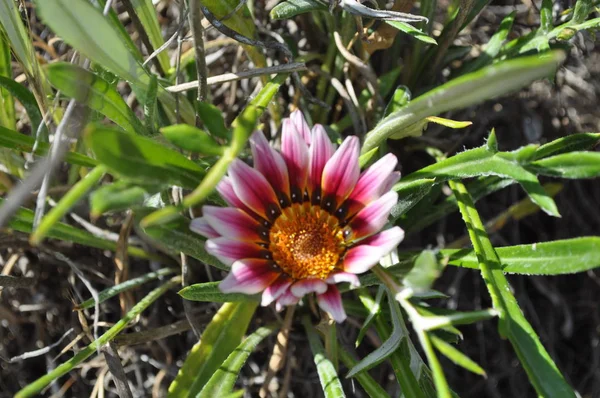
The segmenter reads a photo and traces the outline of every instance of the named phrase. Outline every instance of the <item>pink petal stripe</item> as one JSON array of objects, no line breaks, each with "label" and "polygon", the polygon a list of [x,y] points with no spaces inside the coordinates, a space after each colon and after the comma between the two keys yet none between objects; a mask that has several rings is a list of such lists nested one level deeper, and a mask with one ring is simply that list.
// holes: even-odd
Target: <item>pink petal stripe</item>
[{"label": "pink petal stripe", "polygon": [[355,187],[348,199],[349,204],[348,217],[354,214],[369,203],[382,195],[382,188],[388,180],[397,164],[397,159],[395,155],[391,154],[387,154],[372,165],[361,174]]},{"label": "pink petal stripe", "polygon": [[253,214],[252,210],[247,207],[236,194],[233,188],[233,184],[231,178],[225,175],[217,185],[217,190],[221,197],[224,199],[226,203],[232,207],[240,208],[249,214]]},{"label": "pink petal stripe", "polygon": [[291,113],[290,118],[295,127],[297,131],[303,138],[307,145],[311,146],[311,132],[302,112],[300,110],[296,110]]},{"label": "pink petal stripe", "polygon": [[360,244],[348,250],[343,260],[343,270],[350,273],[359,274],[365,272],[380,261],[382,257],[388,254],[401,242],[404,237],[404,231],[398,227],[394,227],[362,240]]},{"label": "pink petal stripe", "polygon": [[292,294],[299,298],[301,298],[307,294],[314,292],[318,294],[324,293],[327,289],[327,284],[323,280],[314,278],[310,278],[306,279],[303,279],[296,282],[289,288]]},{"label": "pink petal stripe", "polygon": [[262,295],[261,306],[267,306],[280,297],[285,294],[292,282],[288,277],[284,275],[280,275],[278,279],[265,289]]},{"label": "pink petal stripe", "polygon": [[328,160],[332,157],[335,152],[335,148],[331,142],[323,126],[316,124],[312,130],[312,144],[309,149],[310,168],[309,175],[310,184],[308,188],[311,192],[319,188],[320,188],[322,178],[323,170]]},{"label": "pink petal stripe", "polygon": [[280,273],[274,268],[269,260],[253,259],[238,260],[233,264],[230,273],[223,279],[219,285],[219,289],[225,293],[232,293],[234,292],[248,294],[255,294],[264,290],[279,277]]},{"label": "pink petal stripe", "polygon": [[326,292],[317,296],[317,299],[319,307],[330,314],[333,319],[338,323],[343,322],[347,317],[344,309],[340,293],[338,289],[333,285],[329,285]]},{"label": "pink petal stripe", "polygon": [[236,194],[242,201],[247,206],[260,216],[268,220],[272,220],[278,216],[280,212],[277,197],[272,187],[263,175],[258,171],[249,166],[239,159],[235,159],[232,163],[229,169],[229,174],[232,180],[233,188]]},{"label": "pink petal stripe", "polygon": [[360,286],[360,281],[356,274],[347,272],[337,272],[330,274],[326,280],[326,283],[331,284],[335,284],[345,282],[349,283],[353,287],[355,288]]},{"label": "pink petal stripe", "polygon": [[276,304],[276,308],[277,312],[282,310],[284,306],[294,305],[298,303],[301,299],[292,294],[290,290],[288,289],[277,299]]},{"label": "pink petal stripe", "polygon": [[206,251],[217,258],[226,265],[231,265],[237,260],[249,258],[260,258],[264,259],[265,255],[269,253],[266,249],[254,243],[237,240],[223,237],[217,238],[206,240],[205,247]]},{"label": "pink petal stripe", "polygon": [[196,218],[191,221],[189,226],[190,230],[203,236],[207,238],[215,238],[221,236],[215,229],[210,226],[205,218],[201,217],[200,218]]},{"label": "pink petal stripe", "polygon": [[358,161],[359,155],[359,139],[355,136],[351,136],[346,138],[331,158],[327,162],[324,168],[322,176],[322,189],[324,195],[334,195],[339,204],[349,196],[358,180],[360,173],[360,169]]},{"label": "pink petal stripe", "polygon": [[258,131],[252,135],[250,141],[254,162],[254,166],[259,172],[265,176],[276,192],[282,193],[289,197],[289,182],[287,166],[282,156],[270,146],[267,140],[262,132]]},{"label": "pink petal stripe", "polygon": [[384,255],[389,253],[392,250],[398,246],[400,242],[404,239],[404,231],[400,227],[396,226],[380,232],[367,238],[360,242],[361,245],[367,245],[377,247],[384,251]]},{"label": "pink petal stripe", "polygon": [[208,223],[216,232],[225,237],[234,239],[238,239],[246,241],[263,241],[268,238],[268,234],[261,227],[255,219],[240,209],[228,207],[224,208],[205,205],[203,208],[204,217]]},{"label": "pink petal stripe", "polygon": [[382,228],[386,222],[392,207],[397,203],[398,195],[395,191],[390,191],[358,212],[356,216],[351,220],[350,225],[353,232],[352,239],[355,240],[374,234]]},{"label": "pink petal stripe", "polygon": [[384,183],[381,188],[380,194],[383,194],[391,190],[395,184],[399,181],[401,177],[401,173],[398,171],[393,171],[388,177]]},{"label": "pink petal stripe", "polygon": [[282,147],[281,152],[287,166],[290,183],[292,197],[292,201],[297,202],[301,201],[305,190],[308,176],[309,154],[307,144],[295,127],[293,123],[290,119],[283,120],[282,139]]}]

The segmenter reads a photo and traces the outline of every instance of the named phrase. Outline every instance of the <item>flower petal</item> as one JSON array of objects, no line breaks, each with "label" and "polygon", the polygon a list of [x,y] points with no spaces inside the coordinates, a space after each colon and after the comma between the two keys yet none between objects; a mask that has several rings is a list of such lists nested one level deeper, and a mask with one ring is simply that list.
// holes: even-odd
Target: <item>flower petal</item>
[{"label": "flower petal", "polygon": [[239,159],[235,159],[232,163],[229,169],[229,174],[231,178],[234,191],[244,204],[254,211],[257,214],[266,219],[271,221],[279,215],[280,211],[277,197],[272,187],[263,175],[258,171],[249,166]]},{"label": "flower petal", "polygon": [[334,284],[346,282],[350,284],[354,288],[359,287],[360,283],[359,279],[356,274],[347,272],[336,272],[329,275],[326,280],[326,284]]},{"label": "flower petal", "polygon": [[254,243],[222,237],[206,240],[205,247],[206,251],[217,258],[223,263],[227,265],[231,265],[237,260],[249,258],[259,258],[263,259],[270,253],[266,249]]},{"label": "flower petal", "polygon": [[294,305],[298,303],[301,299],[292,294],[290,290],[288,289],[277,299],[276,304],[276,308],[277,312],[282,310],[284,306]]},{"label": "flower petal", "polygon": [[343,268],[345,272],[355,274],[360,274],[367,271],[380,261],[379,260],[386,254],[380,247],[365,245],[359,245],[348,250],[343,261]]},{"label": "flower petal", "polygon": [[282,145],[281,152],[287,166],[290,182],[291,194],[293,203],[302,201],[305,188],[307,183],[309,158],[308,147],[305,141],[297,130],[290,118],[283,121],[282,138]]},{"label": "flower petal", "polygon": [[368,204],[382,195],[382,188],[392,173],[397,164],[397,159],[395,155],[391,154],[387,154],[376,162],[362,173],[359,178],[354,189],[348,198],[349,206],[347,215],[351,216]]},{"label": "flower petal", "polygon": [[218,233],[223,236],[228,238],[254,242],[265,241],[268,239],[268,232],[262,228],[256,220],[241,209],[229,207],[224,208],[205,205],[203,208],[204,217],[210,226]]},{"label": "flower petal", "polygon": [[324,293],[327,289],[327,284],[323,280],[315,278],[306,278],[308,279],[303,279],[296,282],[289,288],[292,294],[299,298],[301,298],[307,294],[314,292],[318,294]]},{"label": "flower petal", "polygon": [[282,156],[270,146],[267,140],[262,132],[258,131],[252,135],[250,141],[254,162],[254,166],[268,181],[277,192],[286,195],[289,199],[289,182],[287,166]]},{"label": "flower petal", "polygon": [[273,266],[271,261],[259,259],[245,259],[237,261],[233,264],[230,272],[227,276],[219,285],[219,289],[225,293],[232,293],[234,292],[248,294],[255,294],[261,292],[274,282],[281,275]]},{"label": "flower petal", "polygon": [[261,306],[267,306],[287,292],[289,287],[293,283],[288,277],[284,275],[280,275],[278,279],[265,289],[262,295]]},{"label": "flower petal", "polygon": [[352,238],[354,240],[368,236],[380,230],[386,222],[392,207],[397,203],[398,195],[395,191],[390,191],[358,212],[355,217],[351,220],[350,225],[353,233]]},{"label": "flower petal", "polygon": [[[339,148],[327,162],[324,168],[322,176],[322,188],[324,197],[329,196],[336,200],[338,205],[349,196],[358,180],[360,173],[360,169],[358,161],[359,155],[359,139],[355,136],[351,136],[346,138]],[[324,207],[329,208],[331,204],[328,206],[326,202]]]},{"label": "flower petal", "polygon": [[380,193],[383,194],[391,190],[395,184],[399,181],[401,177],[401,173],[398,171],[393,171],[388,177],[382,186],[381,189]]},{"label": "flower petal", "polygon": [[312,143],[309,149],[310,168],[309,173],[309,179],[310,183],[308,187],[311,194],[315,191],[318,191],[317,195],[320,195],[321,182],[324,168],[328,160],[332,157],[335,152],[335,148],[327,135],[323,126],[318,124],[313,127],[312,132]]},{"label": "flower petal", "polygon": [[360,242],[361,245],[367,245],[380,248],[384,253],[385,256],[387,254],[392,250],[397,247],[399,243],[403,240],[404,236],[404,231],[400,227],[396,226],[380,232],[367,238]]},{"label": "flower petal", "polygon": [[204,217],[199,217],[201,218],[196,218],[191,221],[189,226],[190,230],[203,236],[207,238],[215,238],[221,236],[214,228],[212,228]]},{"label": "flower petal", "polygon": [[297,131],[303,138],[307,145],[311,146],[311,132],[302,112],[300,110],[296,110],[291,113],[290,118]]},{"label": "flower petal", "polygon": [[338,289],[333,285],[328,285],[327,291],[317,296],[317,299],[319,307],[330,314],[334,320],[338,323],[342,322],[347,318],[342,302],[341,295]]},{"label": "flower petal", "polygon": [[225,201],[229,206],[239,208],[249,214],[253,213],[251,209],[246,206],[237,195],[234,190],[232,181],[229,176],[224,176],[221,180],[217,185],[217,190],[220,195]]}]

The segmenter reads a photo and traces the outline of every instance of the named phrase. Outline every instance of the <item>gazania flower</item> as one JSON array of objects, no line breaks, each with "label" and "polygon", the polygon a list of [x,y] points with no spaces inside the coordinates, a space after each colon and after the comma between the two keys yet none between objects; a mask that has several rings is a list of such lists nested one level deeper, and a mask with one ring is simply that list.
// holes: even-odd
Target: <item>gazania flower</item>
[{"label": "gazania flower", "polygon": [[359,283],[357,275],[368,270],[400,243],[404,233],[398,226],[382,231],[392,207],[397,203],[397,194],[389,189],[399,180],[399,173],[394,171],[397,161],[394,155],[388,154],[361,173],[359,165],[359,139],[354,136],[346,138],[337,151],[321,125],[315,125],[311,131],[300,112],[296,111],[283,124],[281,153],[272,148],[261,132],[254,133],[250,140],[254,163],[253,168],[237,158],[231,165],[227,176],[218,184],[218,191],[230,207],[203,206],[203,218],[194,219],[190,226],[192,230],[207,237],[206,250],[224,263],[231,266],[231,271],[220,284],[221,292],[262,293],[262,305],[266,306],[275,301],[278,308],[297,303],[305,294],[316,293],[318,305],[338,322],[342,322],[346,317],[337,283],[346,282],[358,287]]}]

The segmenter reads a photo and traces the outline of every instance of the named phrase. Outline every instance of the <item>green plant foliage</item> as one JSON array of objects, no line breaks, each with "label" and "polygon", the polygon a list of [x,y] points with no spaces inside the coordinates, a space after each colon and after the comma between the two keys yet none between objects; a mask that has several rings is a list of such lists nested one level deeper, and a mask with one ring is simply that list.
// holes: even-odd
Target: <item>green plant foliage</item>
[{"label": "green plant foliage", "polygon": [[[11,79],[1,76],[0,77],[0,87],[2,87],[6,90],[17,100],[21,103],[26,110],[31,123],[31,130],[36,134],[42,121],[42,117],[36,100],[33,94],[23,86]],[[44,125],[40,131],[43,137],[47,135],[47,130]]]},{"label": "green plant foliage", "polygon": [[193,301],[206,302],[224,302],[247,301],[259,301],[260,297],[256,295],[252,296],[239,293],[223,293],[218,289],[219,282],[207,282],[203,283],[195,284],[186,287],[179,291],[179,293],[184,299]]},{"label": "green plant foliage", "polygon": [[198,165],[176,151],[167,148],[163,145],[148,138],[131,135],[118,130],[97,125],[89,128],[86,133],[86,143],[94,153],[98,161],[105,165],[112,171],[132,181],[151,184],[176,185],[191,188],[197,186],[204,174],[204,170]]},{"label": "green plant foliage", "polygon": [[300,14],[318,11],[327,11],[327,6],[322,2],[315,0],[286,0],[274,6],[270,13],[270,17],[274,20],[289,19]]},{"label": "green plant foliage", "polygon": [[195,397],[209,381],[212,376],[240,343],[258,304],[254,302],[239,302],[237,303],[225,303],[215,315],[204,331],[199,342],[193,347],[175,379],[169,387],[168,397]]},{"label": "green plant foliage", "polygon": [[220,146],[210,135],[204,131],[189,125],[181,124],[166,127],[160,130],[168,141],[182,149],[205,155],[222,155],[224,151],[224,147]]}]

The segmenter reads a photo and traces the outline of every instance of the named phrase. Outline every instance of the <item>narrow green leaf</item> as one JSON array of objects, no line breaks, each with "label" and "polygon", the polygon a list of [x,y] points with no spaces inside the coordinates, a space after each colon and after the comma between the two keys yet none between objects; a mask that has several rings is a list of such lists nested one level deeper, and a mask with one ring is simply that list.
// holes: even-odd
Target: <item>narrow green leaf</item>
[{"label": "narrow green leaf", "polygon": [[[27,136],[18,132],[6,129],[0,126],[0,147],[9,148],[30,153],[32,153],[35,144],[35,140],[33,137]],[[66,161],[70,163],[86,167],[94,167],[99,163],[95,160],[82,154],[75,152],[68,152],[66,156]],[[47,154],[49,149],[49,145],[39,141],[34,154],[42,156]]]},{"label": "narrow green leaf", "polygon": [[409,35],[416,39],[429,44],[438,45],[435,39],[429,36],[421,30],[416,28],[409,24],[404,22],[392,21],[387,20],[386,23],[403,32],[404,33]]},{"label": "narrow green leaf", "polygon": [[600,152],[570,152],[557,155],[532,162],[528,167],[529,168],[539,174],[550,176],[573,179],[594,178],[600,176]]},{"label": "narrow green leaf", "polygon": [[[586,271],[600,266],[600,237],[583,237],[571,239],[496,248],[503,272],[510,273],[533,275],[557,275],[568,274]],[[478,260],[474,251],[470,249],[449,250],[442,250],[442,255],[449,257],[449,264],[469,268],[478,268]]]},{"label": "narrow green leaf", "polygon": [[51,84],[67,96],[75,99],[79,102],[84,104],[108,118],[128,132],[143,135],[147,134],[144,127],[116,89],[99,76],[76,65],[63,62],[48,64],[46,70]]},{"label": "narrow green leaf", "polygon": [[156,114],[157,106],[158,84],[158,80],[156,75],[152,75],[148,88],[148,92],[144,104],[144,126],[147,135],[153,135],[156,130]]},{"label": "narrow green leaf", "polygon": [[269,14],[271,19],[276,20],[289,19],[300,14],[321,11],[327,11],[328,9],[325,4],[316,0],[285,0],[274,7]]},{"label": "narrow green leaf", "polygon": [[204,302],[221,302],[252,301],[260,301],[260,295],[250,295],[239,293],[224,293],[219,290],[218,286],[220,282],[208,282],[204,283],[194,284],[184,288],[177,293],[186,300]]},{"label": "narrow green leaf", "polygon": [[18,4],[13,0],[0,0],[0,25],[3,29],[16,57],[23,66],[29,75],[33,75],[35,69],[34,65],[35,61],[33,46],[26,27],[24,26],[18,10]]},{"label": "narrow green leaf", "polygon": [[89,190],[99,182],[106,172],[106,168],[101,165],[91,170],[88,174],[73,186],[60,200],[55,207],[50,210],[42,219],[30,238],[31,244],[36,245],[40,243],[48,234],[52,228],[71,208],[77,204]]},{"label": "narrow green leaf", "polygon": [[159,191],[161,187],[142,186],[131,183],[127,181],[119,180],[113,183],[105,185],[92,192],[90,196],[90,213],[92,218],[98,218],[103,214],[110,211],[120,211],[128,209],[133,209],[142,206],[145,200],[154,193]]},{"label": "narrow green leaf", "polygon": [[[177,270],[173,268],[164,268],[157,271],[148,273],[142,276],[136,278],[130,279],[125,282],[115,285],[98,293],[99,303],[101,303],[119,294],[158,278],[166,276],[177,272]],[[93,297],[73,307],[76,310],[84,310],[95,306],[95,301]]]},{"label": "narrow green leaf", "polygon": [[450,185],[457,197],[460,210],[468,230],[475,251],[479,260],[479,267],[493,302],[494,308],[500,312],[499,330],[501,335],[505,335],[511,342],[538,395],[550,398],[558,397],[565,398],[570,397],[574,398],[575,394],[565,380],[533,329],[524,316],[515,298],[511,292],[510,287],[501,267],[499,258],[489,239],[476,209],[468,192],[462,183],[451,181]]},{"label": "narrow green leaf", "polygon": [[485,371],[475,362],[453,346],[442,339],[431,334],[430,336],[431,341],[436,349],[450,360],[457,365],[462,367],[474,373],[485,377],[486,375]]},{"label": "narrow green leaf", "polygon": [[24,398],[37,396],[40,391],[55,380],[71,371],[88,358],[98,351],[98,349],[112,340],[133,320],[137,317],[155,301],[161,296],[180,282],[180,278],[176,277],[159,287],[153,290],[140,301],[122,318],[101,336],[66,362],[58,366],[48,373],[25,387],[15,394],[15,398]]},{"label": "narrow green leaf", "polygon": [[577,134],[572,134],[565,137],[562,137],[553,141],[538,147],[532,159],[533,160],[537,160],[543,158],[568,152],[576,151],[587,150],[592,148],[600,143],[600,133],[581,133]]},{"label": "narrow green leaf", "polygon": [[459,179],[471,177],[494,175],[513,179],[519,182],[534,202],[550,215],[559,216],[558,210],[552,198],[543,188],[535,175],[526,170],[516,162],[509,161],[503,157],[503,153],[494,154],[485,147],[480,147],[460,153],[452,157],[426,167],[403,178],[393,189],[399,190],[406,184],[422,178],[435,178],[437,183],[454,179]]},{"label": "narrow green leaf", "polygon": [[202,168],[181,154],[165,147],[152,139],[128,134],[118,130],[96,125],[87,129],[85,136],[87,144],[94,153],[97,159],[114,172],[133,181],[150,184],[177,185],[188,188],[194,188],[199,184],[204,174]]},{"label": "narrow green leaf", "polygon": [[[27,88],[11,79],[6,77],[0,76],[0,86],[9,92],[16,99],[22,104],[26,111],[30,121],[32,134],[35,136],[42,121],[42,116],[35,97]],[[40,130],[43,135],[47,135],[47,130],[45,126]]]},{"label": "narrow green leaf", "polygon": [[438,261],[434,252],[430,250],[425,250],[419,254],[416,259],[413,267],[403,280],[403,284],[416,292],[423,292],[429,290],[435,280],[440,276],[443,269],[442,263]]},{"label": "narrow green leaf", "polygon": [[240,344],[258,304],[257,302],[239,302],[235,303],[224,303],[202,334],[200,341],[193,347],[175,379],[169,387],[168,398],[194,397],[198,394],[235,348]]},{"label": "narrow green leaf", "polygon": [[429,116],[434,116],[449,110],[463,108],[491,98],[506,94],[525,86],[535,80],[553,75],[557,67],[564,59],[564,52],[553,52],[544,56],[525,57],[501,62],[455,79],[413,100],[406,106],[382,120],[372,131],[367,134],[362,150],[362,154],[377,146],[387,138],[400,131],[404,128]]},{"label": "narrow green leaf", "polygon": [[[6,89],[0,88],[0,125],[10,129],[16,129],[16,125],[15,102],[11,92]],[[11,64],[12,58],[10,45],[7,38],[1,33],[2,29],[0,27],[0,76],[8,79],[12,78],[13,69]]]},{"label": "narrow green leaf", "polygon": [[206,155],[210,155],[219,156],[223,154],[225,147],[219,145],[208,133],[193,126],[185,124],[179,124],[162,128],[160,131],[171,143],[185,150]]},{"label": "narrow green leaf", "polygon": [[398,86],[394,92],[393,96],[389,103],[388,103],[384,112],[384,117],[399,110],[410,102],[411,97],[411,93],[408,87],[404,86]]},{"label": "narrow green leaf", "polygon": [[[383,286],[379,286],[376,296],[374,301],[370,302],[369,305],[365,305],[366,308],[368,308],[368,314],[360,329],[356,339],[355,346],[358,347],[362,341],[366,333],[375,319],[381,312],[381,302],[383,298],[385,291]],[[365,294],[365,292],[362,288],[359,293],[359,297],[361,301],[372,300],[369,294]],[[354,367],[355,365],[351,366]]]},{"label": "narrow green leaf", "polygon": [[305,316],[302,319],[302,323],[307,334],[309,345],[311,349],[323,391],[326,398],[342,398],[346,396],[344,392],[336,370],[332,362],[327,357],[321,341],[313,325],[312,325],[309,317]]},{"label": "narrow green leaf", "polygon": [[[366,372],[361,372],[353,376],[360,384],[368,395],[369,397],[376,398],[386,398],[390,397],[384,389]],[[338,351],[340,355],[341,360],[347,368],[351,368],[355,366],[357,362],[344,348],[338,345]]]},{"label": "narrow green leaf", "polygon": [[225,121],[220,110],[214,105],[210,103],[206,102],[200,102],[197,104],[198,112],[199,116],[202,121],[210,133],[218,137],[225,139],[230,139],[230,133],[225,125]]},{"label": "narrow green leaf", "polygon": [[396,187],[399,195],[398,203],[393,207],[390,213],[392,223],[393,223],[412,208],[431,191],[436,182],[435,179],[419,179],[412,183]]},{"label": "narrow green leaf", "polygon": [[195,397],[200,398],[207,398],[222,397],[232,393],[235,382],[243,366],[250,355],[263,340],[278,328],[279,324],[272,324],[258,329],[244,340],[227,358],[211,377],[200,393]]},{"label": "narrow green leaf", "polygon": [[[152,0],[130,0],[131,4],[145,31],[152,45],[154,50],[160,48],[164,43],[156,11],[153,4]],[[157,56],[161,66],[164,71],[169,71],[170,67],[170,63],[169,56],[167,51],[163,51],[157,55]]]},{"label": "narrow green leaf", "polygon": [[[91,247],[107,250],[116,251],[116,242],[110,241],[96,236],[86,231],[78,229],[67,224],[59,222],[53,225],[47,235],[48,238],[52,238],[64,241],[71,242]],[[8,225],[12,229],[29,234],[33,231],[33,225],[34,213],[30,209],[20,208],[13,217]],[[128,253],[132,256],[140,258],[164,260],[161,256],[152,255],[140,248],[130,245],[128,247]],[[0,207],[4,199],[0,198]]]}]

